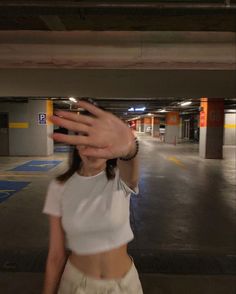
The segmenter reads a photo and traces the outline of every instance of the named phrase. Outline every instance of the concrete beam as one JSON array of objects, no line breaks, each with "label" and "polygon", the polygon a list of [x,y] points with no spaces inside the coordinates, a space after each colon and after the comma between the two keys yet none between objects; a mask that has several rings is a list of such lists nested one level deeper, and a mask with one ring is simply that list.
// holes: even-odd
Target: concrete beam
[{"label": "concrete beam", "polygon": [[[70,69],[141,69],[176,70],[182,69],[187,70],[234,70],[236,66],[236,46],[235,42],[236,38],[236,33],[200,32],[92,32],[86,31],[78,32],[34,32],[26,31],[14,32],[2,31],[0,34],[0,68],[23,68],[57,69],[61,68]],[[54,24],[58,27],[59,24]]]},{"label": "concrete beam", "polygon": [[85,69],[0,69],[0,97],[35,97],[33,96],[49,97],[88,96],[100,98],[108,98],[115,97],[122,98],[169,97],[178,97],[199,98],[203,97],[224,98],[236,98],[236,71],[230,70],[146,70],[105,70],[93,69],[94,70]]},{"label": "concrete beam", "polygon": [[36,8],[40,8],[44,7],[49,8],[73,8],[119,8],[135,8],[148,9],[146,8],[153,9],[212,9],[210,10],[219,9],[236,9],[236,4],[232,3],[227,0],[226,1],[222,0],[221,3],[207,3],[201,2],[203,3],[186,3],[186,1],[181,2],[177,3],[175,1],[167,3],[163,0],[164,1],[139,1],[141,0],[122,2],[124,1],[67,1],[41,1],[35,0],[37,1],[3,1],[3,3],[0,3],[0,7],[9,7],[16,8],[21,7],[19,8],[25,7],[29,8],[31,7]]},{"label": "concrete beam", "polygon": [[41,15],[40,18],[46,25],[49,29],[49,30],[56,31],[65,31],[66,29],[66,28],[59,16],[51,15]]}]

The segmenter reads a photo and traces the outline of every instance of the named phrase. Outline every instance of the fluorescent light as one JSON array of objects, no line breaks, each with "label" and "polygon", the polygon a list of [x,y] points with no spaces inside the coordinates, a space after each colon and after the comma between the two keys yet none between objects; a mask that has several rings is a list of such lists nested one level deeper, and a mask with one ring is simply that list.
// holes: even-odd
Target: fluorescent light
[{"label": "fluorescent light", "polygon": [[153,114],[151,113],[146,114],[149,116],[150,116]]},{"label": "fluorescent light", "polygon": [[127,110],[129,111],[134,111],[134,108],[132,107]]},{"label": "fluorescent light", "polygon": [[164,109],[161,109],[160,112],[168,112]]},{"label": "fluorescent light", "polygon": [[69,100],[73,102],[77,103],[77,100],[73,97],[69,97]]},{"label": "fluorescent light", "polygon": [[135,111],[145,111],[146,107],[141,107],[143,108],[135,108]]},{"label": "fluorescent light", "polygon": [[136,111],[135,112],[137,111],[138,112],[142,111],[140,112],[145,111],[146,107],[138,108],[137,108],[132,107],[128,109],[128,111],[132,112]]},{"label": "fluorescent light", "polygon": [[190,101],[185,101],[187,102],[183,102],[182,101],[181,106],[186,106],[192,104],[192,102]]}]

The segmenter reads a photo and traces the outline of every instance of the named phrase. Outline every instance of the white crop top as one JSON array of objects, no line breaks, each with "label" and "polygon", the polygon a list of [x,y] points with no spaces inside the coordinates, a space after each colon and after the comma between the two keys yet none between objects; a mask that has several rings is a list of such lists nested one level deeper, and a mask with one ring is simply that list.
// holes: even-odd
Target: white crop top
[{"label": "white crop top", "polygon": [[103,252],[120,246],[127,243],[132,240],[134,236],[130,226],[129,211],[131,193],[138,194],[138,187],[132,190],[120,179],[119,170],[117,167],[115,177],[112,181],[107,179],[105,170],[94,176],[81,176],[76,172],[64,185],[55,180],[50,183],[46,197],[43,212],[50,215],[58,216],[62,218],[62,225],[65,232],[67,248],[78,254],[89,254]]}]

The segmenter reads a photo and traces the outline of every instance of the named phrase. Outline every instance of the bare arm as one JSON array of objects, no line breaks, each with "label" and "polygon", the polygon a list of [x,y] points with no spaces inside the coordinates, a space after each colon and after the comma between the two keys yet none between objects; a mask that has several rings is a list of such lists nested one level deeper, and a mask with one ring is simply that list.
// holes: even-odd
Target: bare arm
[{"label": "bare arm", "polygon": [[44,283],[43,294],[56,294],[58,289],[59,283],[63,272],[67,257],[65,249],[64,232],[61,225],[61,218],[54,216],[49,216],[50,230],[49,248],[47,260],[46,265],[46,270]]},{"label": "bare arm", "polygon": [[[94,116],[89,116],[61,111],[57,111],[57,116],[52,116],[50,119],[54,124],[79,133],[79,135],[73,135],[53,134],[52,138],[57,141],[77,146],[87,146],[81,152],[82,155],[108,159],[131,156],[135,153],[135,145],[134,136],[132,132],[124,122],[114,115],[96,107],[96,106],[84,101],[81,101],[77,104],[89,112]],[[139,176],[138,167],[138,156],[128,161],[124,161],[118,160],[118,167],[120,171],[120,177],[131,189],[137,186]],[[80,135],[80,133],[86,133],[86,136]]]},{"label": "bare arm", "polygon": [[[123,181],[127,184],[127,186],[133,189],[137,186],[139,179],[139,166],[138,153],[134,158],[128,161],[125,161],[118,159],[117,164],[120,171],[120,176]],[[127,157],[131,156],[135,153],[136,149],[136,145],[134,139],[134,135],[132,134],[130,141],[130,147],[128,152],[126,156]]]}]

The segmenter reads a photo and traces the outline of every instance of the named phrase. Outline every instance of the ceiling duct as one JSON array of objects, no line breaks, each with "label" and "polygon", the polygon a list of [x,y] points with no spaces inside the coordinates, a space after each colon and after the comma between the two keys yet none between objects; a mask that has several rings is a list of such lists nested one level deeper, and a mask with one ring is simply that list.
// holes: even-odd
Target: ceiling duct
[{"label": "ceiling duct", "polygon": [[231,0],[222,0],[222,2],[217,1],[214,3],[205,2],[200,3],[197,1],[192,1],[192,3],[180,2],[172,1],[174,2],[161,2],[135,1],[137,2],[131,1],[124,2],[118,1],[98,1],[100,2],[94,1],[29,1],[1,1],[0,6],[1,7],[46,7],[63,8],[61,7],[70,8],[126,8],[155,9],[228,9],[233,8],[231,9],[236,9],[236,4],[231,4]]}]

